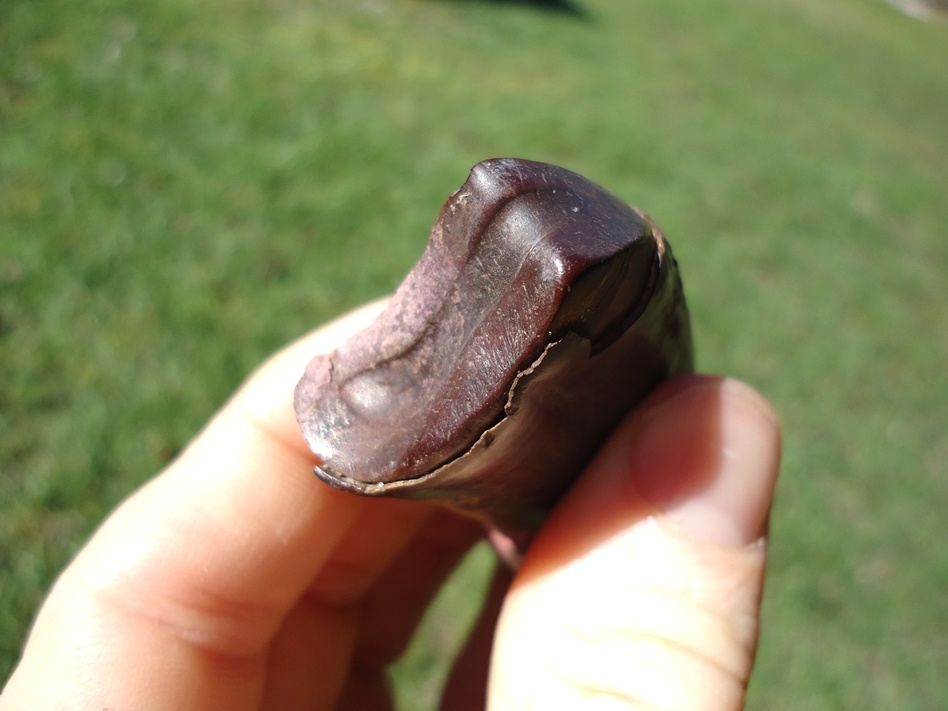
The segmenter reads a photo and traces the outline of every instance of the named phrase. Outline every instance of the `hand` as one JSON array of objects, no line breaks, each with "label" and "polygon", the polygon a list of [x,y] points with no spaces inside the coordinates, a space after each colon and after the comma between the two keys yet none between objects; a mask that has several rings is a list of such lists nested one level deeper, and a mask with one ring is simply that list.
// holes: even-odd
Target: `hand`
[{"label": "hand", "polygon": [[[402,652],[426,606],[457,560],[483,535],[476,523],[426,503],[362,498],[330,489],[311,475],[312,461],[293,416],[290,393],[311,354],[330,349],[370,321],[380,307],[373,304],[284,349],[261,368],[171,465],[118,508],[63,573],[40,611],[23,656],[0,699],[1,711],[109,710],[390,709],[385,669]],[[697,376],[671,381],[620,426],[541,530],[515,579],[499,573],[482,615],[446,686],[444,709],[483,709],[490,661],[489,709],[587,708],[739,709],[753,661],[765,557],[764,535],[779,461],[779,432],[773,412],[755,392],[737,382]]]}]

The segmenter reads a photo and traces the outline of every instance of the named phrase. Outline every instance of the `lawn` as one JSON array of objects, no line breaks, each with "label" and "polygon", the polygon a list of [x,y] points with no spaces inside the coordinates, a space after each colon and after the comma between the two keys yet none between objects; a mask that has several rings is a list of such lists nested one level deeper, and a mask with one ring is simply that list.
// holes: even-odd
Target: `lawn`
[{"label": "lawn", "polygon": [[[948,171],[948,25],[907,18],[880,0],[576,0],[566,3],[406,0],[165,0],[145,4],[116,0],[3,0],[0,4],[0,681],[10,674],[33,613],[57,573],[111,508],[172,458],[255,365],[280,345],[355,304],[391,291],[416,259],[443,201],[481,158],[510,155],[558,163],[586,175],[654,215],[676,249],[692,311],[700,369],[746,378],[775,402],[785,425],[786,453],[772,526],[772,550],[758,670],[750,691],[750,709],[943,709],[948,646]],[[428,709],[459,619],[468,617],[491,556],[481,549],[444,597],[395,677],[405,709]]]}]

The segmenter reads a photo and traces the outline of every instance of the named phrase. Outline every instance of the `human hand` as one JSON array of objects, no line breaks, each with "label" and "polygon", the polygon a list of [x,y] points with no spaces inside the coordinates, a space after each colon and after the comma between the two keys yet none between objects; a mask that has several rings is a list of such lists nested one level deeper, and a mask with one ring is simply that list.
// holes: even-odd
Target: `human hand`
[{"label": "human hand", "polygon": [[[482,534],[476,523],[427,503],[358,497],[331,489],[311,475],[313,463],[294,419],[290,394],[312,352],[332,348],[371,320],[380,307],[373,304],[293,344],[264,364],[172,465],[118,507],[64,572],[41,609],[22,659],[0,698],[1,711],[69,709],[119,710],[390,709],[385,669],[401,653],[431,598],[458,559]],[[739,709],[753,661],[765,557],[763,539],[779,461],[779,431],[773,411],[747,385],[697,375],[668,383],[620,426],[541,530],[513,581],[499,573],[482,616],[445,689],[443,709],[483,709],[489,659],[489,709],[606,708]]]}]

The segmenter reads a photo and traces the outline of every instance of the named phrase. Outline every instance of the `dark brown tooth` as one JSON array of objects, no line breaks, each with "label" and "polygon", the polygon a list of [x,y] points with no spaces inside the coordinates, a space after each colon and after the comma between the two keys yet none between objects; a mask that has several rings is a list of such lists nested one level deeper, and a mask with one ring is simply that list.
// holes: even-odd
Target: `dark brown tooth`
[{"label": "dark brown tooth", "polygon": [[523,551],[546,514],[580,472],[618,421],[663,379],[692,369],[692,348],[688,315],[676,264],[658,227],[645,215],[579,175],[556,166],[516,159],[495,159],[475,165],[466,183],[445,203],[425,251],[378,319],[331,354],[314,357],[294,393],[297,416],[310,447],[323,463],[315,471],[324,481],[355,493],[433,499],[485,520],[512,547],[509,562]]}]

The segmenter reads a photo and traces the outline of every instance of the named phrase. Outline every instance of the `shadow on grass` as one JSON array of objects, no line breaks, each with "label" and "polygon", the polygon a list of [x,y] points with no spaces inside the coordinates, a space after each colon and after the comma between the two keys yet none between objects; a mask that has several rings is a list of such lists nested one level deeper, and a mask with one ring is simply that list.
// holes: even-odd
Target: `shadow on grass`
[{"label": "shadow on grass", "polygon": [[577,19],[586,20],[590,19],[590,15],[586,8],[580,4],[571,0],[441,0],[452,2],[479,2],[484,4],[501,5],[517,5],[529,7],[548,12],[570,16]]}]

